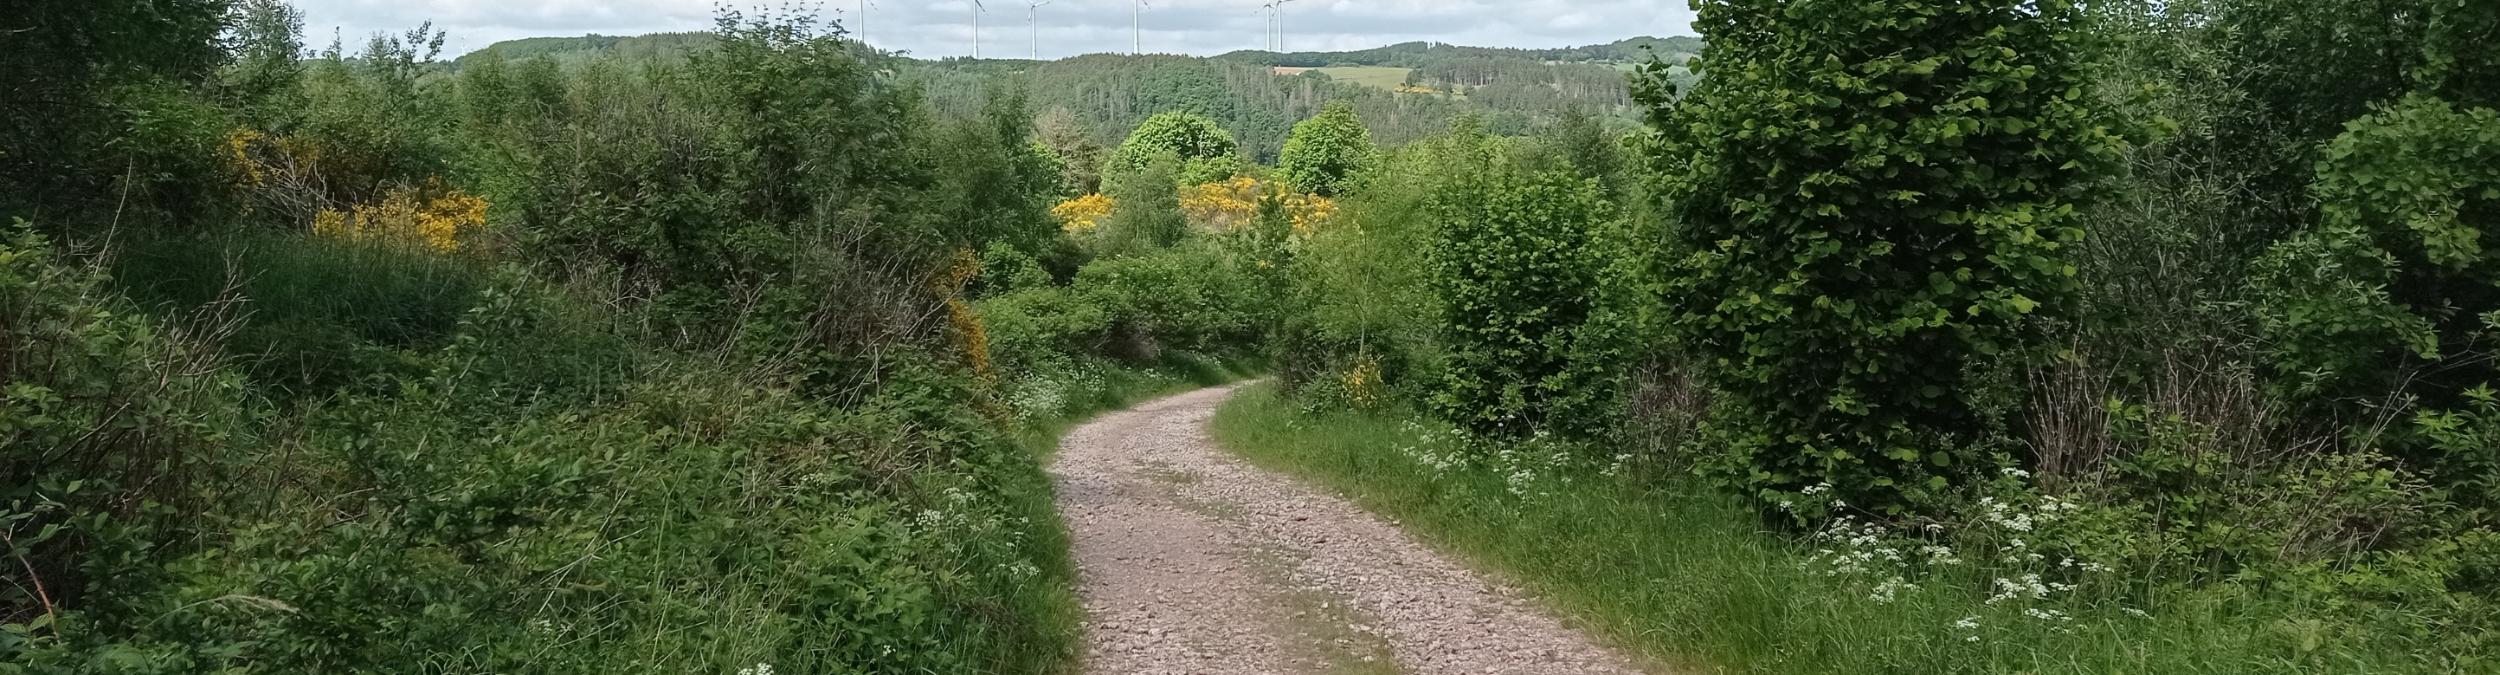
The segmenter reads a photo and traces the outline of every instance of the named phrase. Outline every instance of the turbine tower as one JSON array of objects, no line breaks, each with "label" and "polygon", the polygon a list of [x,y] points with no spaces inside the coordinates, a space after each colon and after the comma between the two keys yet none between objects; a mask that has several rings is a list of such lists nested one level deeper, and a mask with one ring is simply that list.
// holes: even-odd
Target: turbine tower
[{"label": "turbine tower", "polygon": [[1032,33],[1031,52],[1030,59],[1039,62],[1038,51],[1038,9],[1049,4],[1055,0],[1043,0],[1036,2],[1028,1],[1028,22]]},{"label": "turbine tower", "polygon": [[976,60],[981,59],[980,50],[981,43],[980,36],[980,15],[986,11],[986,7],[981,0],[971,0],[972,8],[972,25],[973,35],[972,58]]},{"label": "turbine tower", "polygon": [[858,17],[853,32],[861,43],[865,44],[867,37],[867,27],[868,11],[875,3],[870,0],[858,0]]},{"label": "turbine tower", "polygon": [[1142,41],[1140,23],[1143,8],[1150,4],[1145,0],[1134,0],[1132,14],[1132,55],[1142,54]]},{"label": "turbine tower", "polygon": [[1271,51],[1276,51],[1277,36],[1277,12],[1280,5],[1274,0],[1261,4],[1259,10],[1265,14],[1266,25],[1262,28],[1267,32],[1263,36],[1266,41],[1265,47]]}]

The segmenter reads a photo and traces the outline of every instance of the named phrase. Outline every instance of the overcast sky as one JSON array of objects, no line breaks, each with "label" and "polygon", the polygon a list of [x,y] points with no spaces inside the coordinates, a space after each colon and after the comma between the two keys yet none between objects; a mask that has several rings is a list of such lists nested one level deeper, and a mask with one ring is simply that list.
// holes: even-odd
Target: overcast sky
[{"label": "overcast sky", "polygon": [[[1691,12],[1683,0],[1297,0],[1285,6],[1286,51],[1350,50],[1418,40],[1477,46],[1556,47],[1603,43],[1636,36],[1688,35]],[[513,37],[615,35],[709,29],[714,0],[294,0],[306,15],[307,43],[320,48],[336,33],[352,47],[374,32],[399,33],[428,20],[449,33],[446,58]],[[1140,19],[1146,51],[1205,55],[1266,46],[1264,0],[1150,0]],[[925,58],[969,55],[973,48],[972,0],[870,0],[863,31],[871,44]],[[1131,0],[1055,0],[1038,9],[1039,47],[1043,58],[1128,50],[1131,42]],[[989,10],[980,17],[982,56],[1023,58],[1033,43],[1026,0],[981,0]],[[860,0],[826,0],[822,11],[858,31]],[[730,7],[753,7],[757,0],[731,0]]]}]

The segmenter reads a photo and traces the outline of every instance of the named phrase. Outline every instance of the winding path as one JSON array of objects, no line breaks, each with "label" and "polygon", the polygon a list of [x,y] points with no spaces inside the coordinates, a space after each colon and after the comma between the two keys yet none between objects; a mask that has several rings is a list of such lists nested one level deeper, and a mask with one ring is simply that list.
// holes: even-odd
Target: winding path
[{"label": "winding path", "polygon": [[1062,513],[1069,523],[1087,616],[1086,672],[1099,674],[1430,673],[1584,674],[1639,673],[1628,661],[1533,606],[1520,593],[1448,560],[1383,520],[1332,494],[1246,464],[1215,447],[1205,428],[1214,411],[1235,389],[1227,387],[1181,394],[1105,416],[1068,434],[1051,469]]}]

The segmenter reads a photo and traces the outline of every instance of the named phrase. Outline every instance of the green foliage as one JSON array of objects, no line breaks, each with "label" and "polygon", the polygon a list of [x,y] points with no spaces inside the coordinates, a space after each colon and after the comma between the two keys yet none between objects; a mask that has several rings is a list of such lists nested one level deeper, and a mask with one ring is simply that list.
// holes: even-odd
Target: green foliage
[{"label": "green foliage", "polygon": [[1297,191],[1331,197],[1340,196],[1373,160],[1376,151],[1372,145],[1369,132],[1362,125],[1351,105],[1333,102],[1317,116],[1296,125],[1280,156],[1278,168],[1287,184]]},{"label": "green foliage", "polygon": [[[0,244],[0,314],[11,318],[0,326],[7,349],[0,359],[0,492],[0,546],[14,563],[0,596],[0,664],[14,663],[31,642],[57,635],[85,615],[90,600],[143,589],[155,581],[149,560],[189,547],[186,535],[204,510],[212,508],[225,479],[244,468],[220,452],[229,443],[248,443],[236,380],[215,368],[214,358],[194,344],[200,336],[162,325],[115,303],[100,272],[60,258],[54,247],[20,221]],[[104,619],[128,618],[106,610],[94,613]]]},{"label": "green foliage", "polygon": [[[10,92],[0,103],[0,217],[54,214],[112,196],[129,197],[112,189],[120,185],[144,190],[136,204],[144,208],[163,191],[167,212],[193,218],[196,194],[222,185],[218,175],[198,171],[179,151],[223,137],[222,127],[202,137],[193,133],[215,111],[204,110],[200,87],[226,58],[215,40],[225,26],[229,0],[35,0],[13,4],[8,27],[0,30],[0,52],[10,56],[0,64],[0,80]],[[148,135],[151,142],[176,141],[172,146],[114,141],[132,134]]]},{"label": "green foliage", "polygon": [[2416,97],[2353,123],[2348,132],[2324,148],[2315,194],[2327,219],[2317,231],[2278,246],[2261,264],[2253,280],[2260,293],[2259,318],[2280,371],[2297,379],[2301,390],[2330,398],[2378,396],[2397,389],[2397,379],[2415,379],[2387,365],[2410,359],[2456,362],[2421,374],[2421,389],[2441,400],[2496,374],[2479,365],[2491,312],[2500,311],[2500,267],[2494,267],[2482,239],[2500,223],[2500,141],[2500,114],[2488,109],[2461,110],[2436,98]]},{"label": "green foliage", "polygon": [[1145,171],[1156,162],[1168,157],[1177,162],[1169,177],[1180,185],[1195,185],[1229,179],[1241,170],[1240,149],[1232,134],[1205,116],[1186,112],[1166,112],[1147,119],[1113,152],[1104,171],[1107,180],[1118,181],[1129,175]]},{"label": "green foliage", "polygon": [[2495,40],[2500,40],[2500,6],[2469,0],[2425,0],[2430,7],[2424,33],[2424,65],[2416,75],[2419,89],[2465,106],[2500,107],[2500,57],[2492,47]]},{"label": "green foliage", "polygon": [[1030,140],[1030,115],[1021,94],[995,99],[978,119],[956,121],[934,146],[942,153],[938,193],[963,196],[939,205],[945,222],[944,235],[954,244],[963,248],[1002,243],[1028,250],[1043,250],[1058,236],[1058,225],[1047,210],[1063,194],[1064,160]]},{"label": "green foliage", "polygon": [[1425,140],[1387,154],[1361,190],[1342,199],[1340,220],[1302,240],[1295,249],[1290,306],[1277,345],[1280,384],[1299,400],[1348,399],[1347,376],[1368,369],[1371,386],[1409,400],[1423,400],[1430,395],[1425,387],[1439,384],[1443,351],[1439,344],[1442,315],[1426,266],[1420,265],[1415,252],[1426,250],[1435,237],[1428,206],[1448,174],[1449,160],[1459,153],[1476,151],[1472,138],[1444,137]]},{"label": "green foliage", "polygon": [[1652,156],[1666,183],[1660,198],[1677,220],[1669,294],[1671,319],[1683,343],[1700,350],[1726,407],[1716,421],[1733,461],[1721,474],[1734,484],[1770,495],[1828,482],[1859,503],[1895,509],[1930,495],[1984,458],[1977,433],[1992,424],[1979,402],[1982,367],[2019,365],[2039,352],[2037,315],[2058,313],[2075,284],[2067,247],[2082,237],[2072,213],[2080,191],[2121,146],[2092,111],[2076,8],[2069,2],[1943,3],[1901,0],[1794,6],[1754,0],[1729,0],[1700,6],[1713,48],[1698,61],[1701,83],[1679,100],[1663,90],[1654,66],[1644,93],[1662,137]]},{"label": "green foliage", "polygon": [[1514,438],[1551,430],[1580,438],[1605,427],[1616,364],[1575,360],[1575,352],[1590,338],[1587,327],[1599,298],[1597,277],[1607,266],[1593,245],[1598,228],[1614,216],[1595,183],[1572,174],[1549,171],[1523,175],[1497,166],[1460,167],[1461,177],[1435,194],[1430,205],[1435,232],[1427,256],[1433,288],[1442,308],[1442,331],[1448,350],[1446,379],[1431,402],[1443,418],[1479,435]]},{"label": "green foliage", "polygon": [[1210,245],[1191,245],[1152,254],[1101,260],[1082,269],[1072,288],[1102,310],[1108,318],[1109,353],[1138,362],[1151,362],[1168,350],[1218,354],[1252,342],[1266,325],[1261,318],[1275,309],[1265,301],[1257,280],[1244,271],[1244,262]]},{"label": "green foliage", "polygon": [[1114,200],[1113,209],[1088,242],[1099,256],[1108,257],[1142,253],[1169,248],[1181,242],[1189,233],[1189,223],[1181,209],[1176,176],[1180,168],[1177,161],[1167,156],[1149,162],[1135,171],[1111,174],[1106,179],[1107,195]]},{"label": "green foliage", "polygon": [[223,236],[138,238],[115,260],[116,280],[123,293],[143,305],[172,308],[211,307],[241,300],[251,309],[232,318],[231,332],[219,344],[227,359],[270,394],[282,399],[325,397],[350,386],[379,384],[374,375],[416,375],[414,354],[446,347],[463,317],[478,301],[483,284],[478,266],[471,261],[371,243],[264,233],[245,233]]}]

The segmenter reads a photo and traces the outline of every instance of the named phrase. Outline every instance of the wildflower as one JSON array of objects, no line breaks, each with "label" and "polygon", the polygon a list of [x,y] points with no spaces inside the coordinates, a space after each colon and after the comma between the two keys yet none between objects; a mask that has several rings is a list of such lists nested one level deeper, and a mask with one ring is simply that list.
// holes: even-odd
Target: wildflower
[{"label": "wildflower", "polygon": [[739,669],[738,675],[772,675],[774,671],[773,667],[769,664],[759,662],[753,666]]}]

